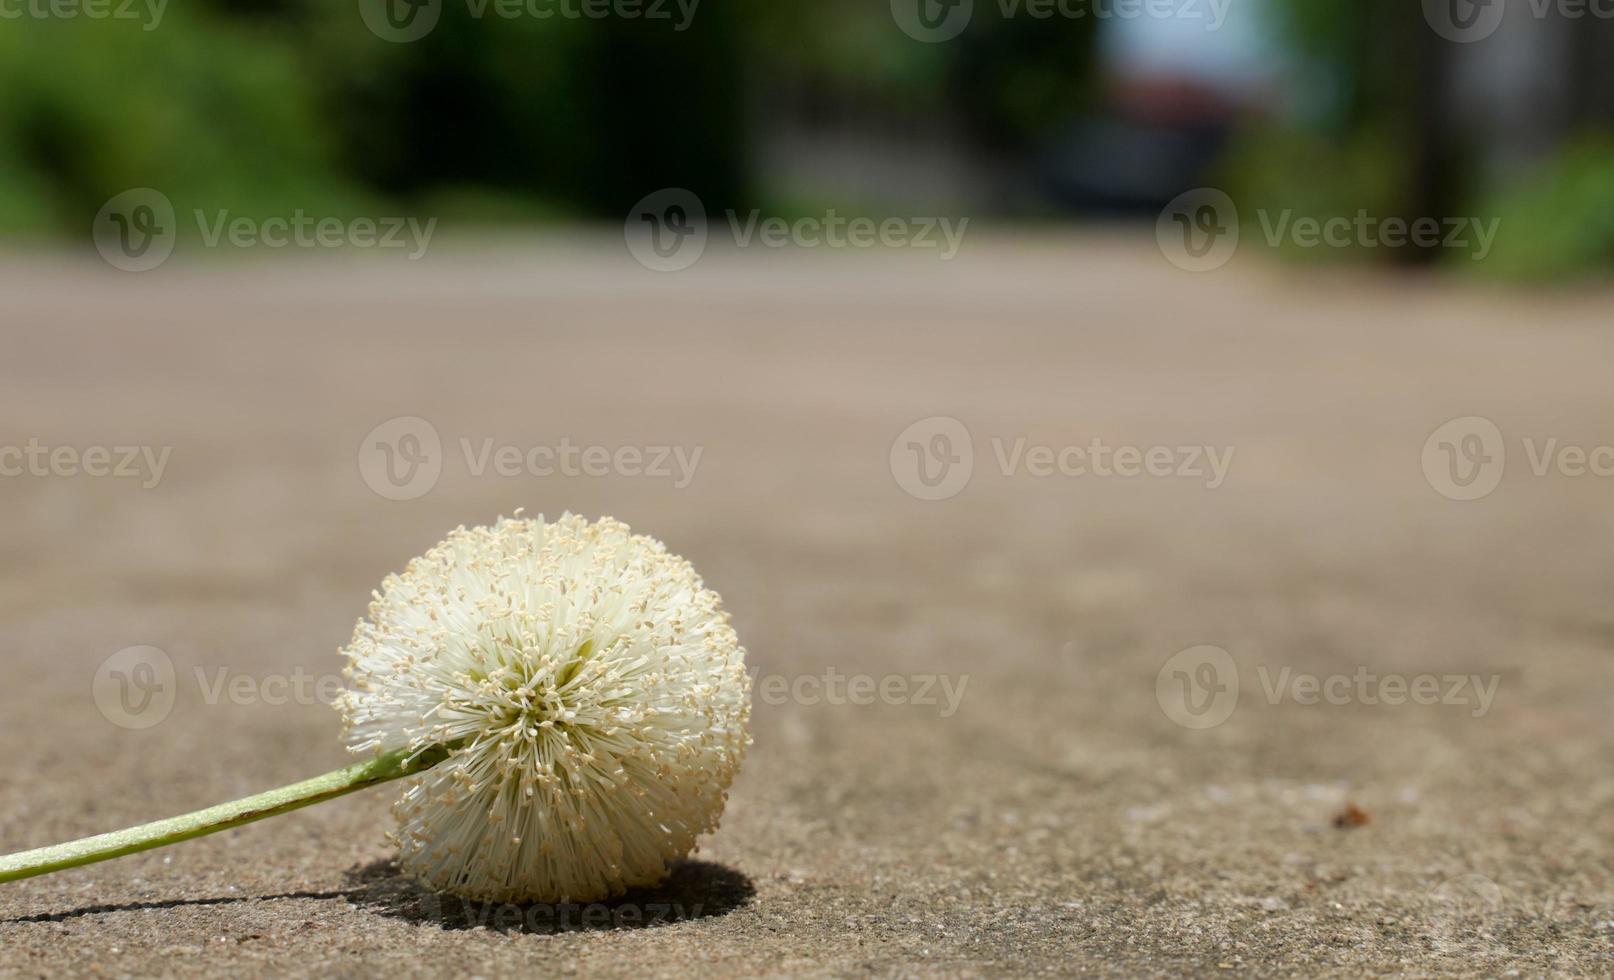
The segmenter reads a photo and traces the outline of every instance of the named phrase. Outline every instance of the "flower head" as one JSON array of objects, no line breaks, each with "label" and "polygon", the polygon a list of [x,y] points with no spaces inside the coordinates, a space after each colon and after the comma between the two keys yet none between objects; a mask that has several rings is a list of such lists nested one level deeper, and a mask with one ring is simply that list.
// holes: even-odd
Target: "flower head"
[{"label": "flower head", "polygon": [[690,853],[699,834],[714,830],[746,748],[750,701],[744,654],[715,593],[706,589],[688,562],[668,553],[662,544],[606,517],[595,524],[568,514],[557,521],[502,519],[494,526],[459,530],[384,582],[346,650],[350,687],[339,702],[353,752],[449,751],[446,760],[412,778],[396,807],[401,864],[433,887],[474,898],[501,901],[589,901],[662,880],[670,862]]}]

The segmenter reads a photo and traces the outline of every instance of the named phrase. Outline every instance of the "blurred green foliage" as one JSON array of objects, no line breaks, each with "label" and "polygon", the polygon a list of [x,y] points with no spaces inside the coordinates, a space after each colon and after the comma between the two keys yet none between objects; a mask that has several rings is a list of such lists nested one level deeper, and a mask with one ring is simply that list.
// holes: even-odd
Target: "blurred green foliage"
[{"label": "blurred green foliage", "polygon": [[660,186],[688,186],[712,208],[742,207],[765,193],[754,170],[754,126],[770,117],[773,96],[793,85],[883,118],[933,115],[962,120],[971,138],[1022,146],[1078,102],[1088,87],[1087,24],[997,23],[988,4],[964,39],[944,45],[919,44],[899,32],[886,5],[829,0],[822,6],[705,0],[682,31],[673,19],[475,16],[465,0],[443,0],[436,28],[414,43],[388,43],[367,30],[354,0],[203,0],[200,6],[171,3],[154,31],[133,20],[35,19],[0,21],[0,230],[79,231],[112,194],[145,185],[165,192],[180,211],[227,208],[235,215],[285,214],[296,208],[339,216],[389,203],[488,220],[616,216]]},{"label": "blurred green foliage", "polygon": [[332,142],[318,120],[314,92],[292,48],[274,37],[183,13],[171,8],[158,31],[143,32],[133,23],[103,20],[7,22],[0,31],[0,222],[12,229],[82,228],[112,194],[131,187],[154,186],[187,206],[223,208],[246,214],[303,206],[339,213],[361,205],[362,194],[334,167]]},{"label": "blurred green foliage", "polygon": [[1481,213],[1496,215],[1500,229],[1494,250],[1482,270],[1485,275],[1516,282],[1550,282],[1604,275],[1614,263],[1614,139],[1602,134],[1574,142],[1558,159],[1518,185],[1491,195],[1481,207]]},{"label": "blurred green foliage", "polygon": [[[1221,165],[1240,209],[1240,216],[1251,241],[1262,241],[1261,217],[1276,223],[1286,212],[1323,221],[1352,217],[1363,211],[1376,216],[1400,215],[1405,193],[1398,141],[1382,129],[1363,129],[1336,135],[1292,126],[1270,125],[1253,128],[1238,139]],[[1347,250],[1296,247],[1287,239],[1279,245],[1285,257],[1303,261],[1384,260],[1382,249],[1355,248]]]}]

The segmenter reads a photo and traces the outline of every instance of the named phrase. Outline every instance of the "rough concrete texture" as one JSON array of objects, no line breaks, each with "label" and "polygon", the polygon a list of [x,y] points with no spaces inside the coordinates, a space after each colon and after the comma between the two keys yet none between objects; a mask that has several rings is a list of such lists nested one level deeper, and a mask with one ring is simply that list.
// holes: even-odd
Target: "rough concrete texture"
[{"label": "rough concrete texture", "polygon": [[[389,787],[149,854],[0,887],[0,971],[8,975],[540,976],[969,975],[1609,975],[1614,972],[1614,723],[1610,716],[1614,482],[1532,466],[1543,448],[1614,446],[1608,295],[1517,296],[1351,274],[1292,276],[1241,261],[1213,276],[1185,275],[1134,240],[991,241],[981,237],[950,265],[929,256],[711,253],[683,274],[650,274],[610,242],[438,248],[420,263],[332,259],[167,267],[133,276],[77,260],[11,256],[0,272],[0,409],[6,445],[173,447],[161,480],[25,475],[0,479],[0,622],[6,750],[0,757],[0,850],[32,847],[184,811],[343,765],[336,714],[314,696],[378,581],[453,528],[516,510],[613,515],[664,539],[723,594],[759,674],[753,749],[719,830],[663,889],[592,908],[487,908],[421,893],[388,864]],[[557,446],[700,447],[695,479],[476,474],[483,446]],[[397,415],[427,418],[443,440],[441,479],[417,500],[382,500],[361,478],[357,457],[367,432]],[[1431,432],[1462,415],[1492,419],[1506,439],[1506,476],[1484,499],[1457,503],[1438,492],[1421,461]],[[139,643],[162,648],[175,666],[176,704],[159,725],[118,728],[91,696],[108,655]],[[1231,446],[1227,477],[1030,475],[1051,448]],[[951,499],[921,502],[904,491],[902,430],[931,415],[957,418],[973,437],[972,479]],[[825,703],[816,686],[832,671],[911,685],[894,703]],[[932,674],[964,689],[954,709],[917,689]],[[1435,704],[1408,701],[1422,674],[1440,678]],[[1229,660],[1169,659],[1199,644],[1225,649]]]}]

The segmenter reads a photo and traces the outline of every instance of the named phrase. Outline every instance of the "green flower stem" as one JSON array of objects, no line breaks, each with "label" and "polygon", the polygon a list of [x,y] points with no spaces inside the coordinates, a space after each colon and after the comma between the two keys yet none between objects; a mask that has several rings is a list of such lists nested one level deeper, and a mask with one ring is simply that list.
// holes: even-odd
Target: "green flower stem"
[{"label": "green flower stem", "polygon": [[448,757],[447,748],[411,753],[404,749],[310,779],[184,815],[87,838],[0,857],[0,882],[17,880],[120,857],[225,830],[284,813],[425,770]]}]

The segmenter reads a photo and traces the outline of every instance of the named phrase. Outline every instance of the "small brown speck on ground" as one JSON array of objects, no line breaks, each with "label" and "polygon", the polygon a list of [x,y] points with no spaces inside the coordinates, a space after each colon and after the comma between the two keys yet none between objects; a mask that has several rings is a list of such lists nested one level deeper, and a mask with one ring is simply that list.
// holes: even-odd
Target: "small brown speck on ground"
[{"label": "small brown speck on ground", "polygon": [[1338,829],[1354,829],[1368,824],[1371,820],[1371,814],[1354,803],[1348,803],[1333,819],[1333,826]]}]

